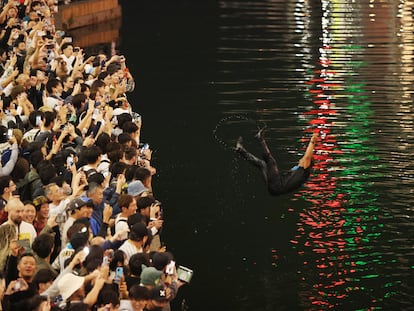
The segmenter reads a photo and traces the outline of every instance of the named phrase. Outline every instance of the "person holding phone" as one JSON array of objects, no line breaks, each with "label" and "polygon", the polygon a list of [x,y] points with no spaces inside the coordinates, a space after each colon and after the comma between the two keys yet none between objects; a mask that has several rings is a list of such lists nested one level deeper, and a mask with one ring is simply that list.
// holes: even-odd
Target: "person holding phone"
[{"label": "person holding phone", "polygon": [[8,129],[4,126],[0,126],[0,152],[1,156],[0,167],[0,176],[5,176],[10,175],[14,168],[16,164],[18,157],[19,150],[16,137],[15,137],[12,129]]}]

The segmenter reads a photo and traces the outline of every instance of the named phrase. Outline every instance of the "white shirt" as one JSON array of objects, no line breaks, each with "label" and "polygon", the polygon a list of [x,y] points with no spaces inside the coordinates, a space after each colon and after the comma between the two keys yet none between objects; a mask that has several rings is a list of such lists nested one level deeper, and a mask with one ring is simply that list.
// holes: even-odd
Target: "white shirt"
[{"label": "white shirt", "polygon": [[119,248],[119,250],[123,251],[125,254],[128,262],[129,261],[130,257],[135,254],[137,253],[141,253],[143,252],[142,248],[140,248],[138,249],[128,238]]},{"label": "white shirt", "polygon": [[49,203],[49,209],[50,207],[49,213],[49,217],[53,215],[63,214],[66,215],[66,209],[71,200],[68,198],[65,199],[60,201],[61,202],[57,205],[56,205],[53,203]]},{"label": "white shirt", "polygon": [[67,237],[67,233],[68,229],[72,226],[75,220],[75,218],[71,217],[69,217],[65,222],[63,226],[61,238],[62,244],[62,249],[66,246],[69,241],[68,241]]},{"label": "white shirt", "polygon": [[50,108],[55,110],[56,108],[57,107],[63,104],[63,101],[59,99],[50,96],[46,98],[46,103],[45,105]]},{"label": "white shirt", "polygon": [[[115,220],[115,233],[122,231],[125,231],[129,229],[128,223],[127,222],[127,218],[122,216],[121,214],[118,214]],[[119,238],[123,239],[127,239],[128,237],[127,231],[125,235],[125,236]]]},{"label": "white shirt", "polygon": [[[31,245],[36,237],[37,237],[37,233],[33,225],[24,221],[23,221],[18,225],[16,225],[13,223],[15,225],[18,237],[18,240],[22,240],[29,239]],[[10,225],[10,222],[6,222],[3,224],[9,223]]]}]

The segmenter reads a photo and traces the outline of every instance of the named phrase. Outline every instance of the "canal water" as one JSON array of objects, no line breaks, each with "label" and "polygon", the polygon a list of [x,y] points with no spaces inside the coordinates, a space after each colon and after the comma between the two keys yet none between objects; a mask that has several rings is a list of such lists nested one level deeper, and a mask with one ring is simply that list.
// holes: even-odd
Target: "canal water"
[{"label": "canal water", "polygon": [[[209,311],[236,310],[414,310],[414,227],[413,188],[414,184],[413,29],[413,1],[306,1],[302,0],[270,1],[185,1],[124,1],[120,48],[137,82],[136,91],[129,96],[135,108],[143,117],[142,140],[148,142],[154,150],[153,160],[158,172],[153,181],[155,195],[163,203],[165,220],[162,237],[178,264],[192,268],[195,274],[190,284],[182,287],[172,306],[173,310]],[[260,152],[253,134],[262,126],[266,126],[265,136],[281,168],[287,169],[297,163],[313,131],[319,131],[322,137],[316,147],[314,171],[308,182],[297,192],[275,198],[268,194],[258,171],[230,151],[238,136],[243,136],[245,145],[255,153]]]}]

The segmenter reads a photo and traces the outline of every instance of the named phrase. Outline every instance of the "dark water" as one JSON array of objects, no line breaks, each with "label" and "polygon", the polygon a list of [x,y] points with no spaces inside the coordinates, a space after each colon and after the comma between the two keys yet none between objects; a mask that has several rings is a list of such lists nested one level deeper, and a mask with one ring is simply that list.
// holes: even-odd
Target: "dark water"
[{"label": "dark water", "polygon": [[[412,203],[414,167],[412,156],[414,150],[413,123],[413,1],[126,1],[122,2],[124,15],[120,46],[137,81],[137,89],[131,96],[135,109],[143,115],[142,138],[155,149],[154,160],[158,173],[154,181],[154,193],[164,204],[166,221],[163,237],[178,263],[194,269],[195,275],[190,285],[181,288],[173,309],[212,310],[414,310],[414,232]],[[308,183],[296,193],[279,197],[269,196],[257,171],[228,150],[241,134],[248,148],[258,152],[253,136],[258,126],[268,126],[265,135],[281,166],[287,168],[297,163],[313,130],[321,130],[323,138],[317,146],[315,170]]]}]

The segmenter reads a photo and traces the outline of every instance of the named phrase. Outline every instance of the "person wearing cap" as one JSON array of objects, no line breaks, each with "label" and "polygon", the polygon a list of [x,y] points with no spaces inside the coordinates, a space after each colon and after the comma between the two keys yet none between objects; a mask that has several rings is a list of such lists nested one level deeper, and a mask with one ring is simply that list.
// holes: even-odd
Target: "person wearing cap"
[{"label": "person wearing cap", "polygon": [[133,254],[138,253],[143,253],[143,246],[146,242],[148,238],[148,231],[146,226],[142,223],[137,223],[130,227],[130,231],[127,240],[118,248],[126,254],[126,258],[129,262],[129,260]]},{"label": "person wearing cap", "polygon": [[[152,310],[158,307],[164,307],[169,305],[169,302],[175,298],[178,290],[183,284],[177,281],[177,276],[175,266],[174,266],[172,275],[168,275],[154,266],[148,267],[142,264],[142,271],[140,277],[140,284],[152,290],[153,294],[151,303],[147,304],[147,308]],[[156,264],[162,266],[165,262],[163,257],[158,263],[156,257]],[[171,263],[172,255],[171,253],[168,257],[167,261]],[[166,268],[164,265],[164,271]]]},{"label": "person wearing cap", "polygon": [[137,199],[142,196],[146,196],[144,195],[148,194],[149,190],[150,189],[146,188],[140,180],[133,180],[135,181],[131,181],[128,185],[128,191],[127,189],[128,194],[132,195],[135,199]]},{"label": "person wearing cap", "polygon": [[108,278],[108,268],[100,268],[103,270],[99,274],[95,279],[92,288],[86,295],[85,290],[85,281],[91,278],[91,275],[87,278],[83,276],[79,276],[72,273],[67,273],[59,280],[57,284],[60,294],[62,298],[63,302],[71,305],[80,303],[84,303],[92,307],[97,301],[99,293],[105,284],[105,283]]},{"label": "person wearing cap", "polygon": [[62,231],[62,248],[64,248],[68,241],[67,233],[68,229],[72,226],[74,222],[78,219],[86,217],[87,218],[91,218],[93,210],[93,205],[92,200],[85,196],[84,196],[73,199],[70,203],[67,211],[69,216],[64,225]]},{"label": "person wearing cap", "polygon": [[33,205],[35,206],[36,212],[36,216],[35,220],[33,224],[38,234],[41,232],[46,225],[48,220],[49,214],[49,200],[44,196],[37,196],[33,201]]},{"label": "person wearing cap", "polygon": [[[84,218],[80,218],[68,229],[67,236],[69,237],[69,241],[61,250],[59,254],[55,259],[52,264],[52,268],[57,271],[61,271],[64,269],[67,258],[68,260],[75,252],[75,251],[88,245],[89,239],[89,230],[87,226],[83,222]],[[84,220],[88,221],[87,219]]]},{"label": "person wearing cap", "polygon": [[167,309],[168,310],[170,309],[169,304],[172,299],[171,296],[171,292],[169,288],[162,284],[160,284],[151,289],[151,298],[147,303],[145,309],[146,311],[153,310],[155,311]]},{"label": "person wearing cap", "polygon": [[149,267],[142,265],[142,271],[140,275],[140,285],[145,286],[150,289],[151,289],[158,285],[162,283],[162,279],[161,278],[163,274],[163,272],[151,266]]}]

